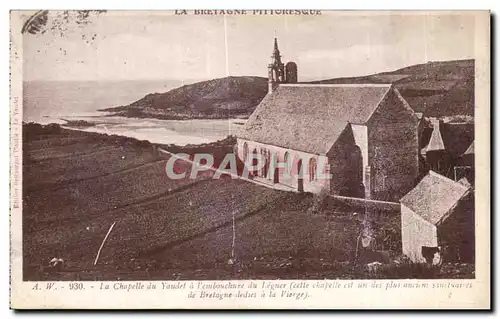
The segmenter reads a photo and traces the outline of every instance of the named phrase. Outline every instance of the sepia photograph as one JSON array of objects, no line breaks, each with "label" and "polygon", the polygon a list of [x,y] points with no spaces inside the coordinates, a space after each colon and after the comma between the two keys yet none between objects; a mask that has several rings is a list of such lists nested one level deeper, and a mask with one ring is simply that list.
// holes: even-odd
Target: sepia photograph
[{"label": "sepia photograph", "polygon": [[[180,286],[192,280],[198,288],[232,288],[223,281],[259,280],[263,289],[279,288],[283,280],[301,280],[317,287],[327,287],[328,280],[391,280],[396,287],[401,279],[428,280],[445,279],[457,282],[477,279],[478,215],[489,216],[490,210],[476,208],[476,188],[480,183],[475,150],[489,158],[489,136],[477,136],[477,110],[489,110],[489,102],[478,104],[478,67],[484,71],[490,48],[478,48],[478,34],[489,29],[478,29],[478,20],[489,26],[489,12],[472,11],[339,12],[320,10],[175,10],[169,11],[41,10],[11,12],[11,27],[11,68],[15,61],[17,88],[11,97],[11,130],[19,149],[11,148],[13,174],[11,178],[11,207],[19,210],[18,240],[12,240],[11,263],[20,272],[22,282],[46,289],[47,282],[68,282],[70,290],[79,290],[77,282],[95,282],[95,290],[108,280],[113,290],[140,289],[142,280]],[[223,299],[224,291],[214,295],[205,298]]]}]

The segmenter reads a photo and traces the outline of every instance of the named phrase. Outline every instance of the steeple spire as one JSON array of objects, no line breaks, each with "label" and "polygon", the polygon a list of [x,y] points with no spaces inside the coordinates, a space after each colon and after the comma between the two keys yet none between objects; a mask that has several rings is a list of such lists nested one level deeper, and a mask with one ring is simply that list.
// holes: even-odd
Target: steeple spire
[{"label": "steeple spire", "polygon": [[274,30],[274,43],[273,54],[271,58],[272,58],[272,63],[281,63],[281,57],[280,52],[278,47],[278,43],[277,39],[276,30]]},{"label": "steeple spire", "polygon": [[285,83],[285,67],[281,60],[280,50],[279,52],[277,37],[276,34],[276,29],[274,32],[274,44],[273,51],[270,62],[268,66],[268,93],[272,93],[273,90],[281,83]]}]

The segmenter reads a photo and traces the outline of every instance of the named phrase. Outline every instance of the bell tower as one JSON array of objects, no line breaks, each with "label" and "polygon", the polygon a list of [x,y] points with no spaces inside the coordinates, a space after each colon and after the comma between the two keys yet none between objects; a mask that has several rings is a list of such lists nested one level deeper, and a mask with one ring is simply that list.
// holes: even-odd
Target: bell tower
[{"label": "bell tower", "polygon": [[275,88],[281,83],[285,83],[285,67],[281,60],[280,50],[279,52],[277,37],[275,31],[273,54],[272,52],[271,60],[268,66],[268,93],[272,93]]}]

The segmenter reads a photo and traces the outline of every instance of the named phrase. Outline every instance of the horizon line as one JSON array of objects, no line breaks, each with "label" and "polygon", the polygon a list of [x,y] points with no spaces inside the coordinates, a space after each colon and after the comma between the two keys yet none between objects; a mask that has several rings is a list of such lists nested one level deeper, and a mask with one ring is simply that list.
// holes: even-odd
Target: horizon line
[{"label": "horizon line", "polygon": [[[125,79],[60,79],[62,80],[54,79],[23,79],[22,82],[114,82],[137,81],[181,81],[179,82],[187,81],[193,83],[233,77],[251,77],[268,78],[264,75],[227,75],[227,76],[208,78],[143,78],[135,79],[131,78]],[[309,77],[303,77],[300,82],[309,81],[320,81],[342,79],[348,79],[352,78],[372,76],[381,74],[394,72],[405,68],[429,64],[437,63],[456,62],[475,61],[475,58],[463,58],[465,59],[443,60],[435,60],[403,66],[396,69],[379,71],[379,72],[361,75],[337,76],[333,75],[319,78],[311,76]]]}]

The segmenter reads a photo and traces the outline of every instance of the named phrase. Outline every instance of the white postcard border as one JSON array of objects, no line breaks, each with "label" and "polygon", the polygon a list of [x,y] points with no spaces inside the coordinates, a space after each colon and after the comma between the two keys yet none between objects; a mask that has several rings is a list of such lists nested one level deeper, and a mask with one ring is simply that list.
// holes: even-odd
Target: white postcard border
[{"label": "white postcard border", "polygon": [[[155,282],[157,288],[148,290],[149,281],[142,281],[137,285],[144,285],[144,289],[127,291],[110,289],[101,289],[101,285],[113,285],[126,282],[82,282],[85,289],[69,290],[69,282],[56,282],[52,289],[46,290],[47,282],[39,282],[41,290],[35,289],[37,282],[22,282],[22,143],[21,139],[22,107],[22,49],[21,22],[17,12],[11,12],[11,181],[11,228],[11,307],[18,309],[37,309],[41,308],[62,309],[164,309],[168,308],[181,309],[290,309],[311,308],[350,309],[394,309],[415,308],[438,309],[450,308],[459,309],[481,308],[485,309],[490,307],[490,132],[490,20],[489,11],[476,12],[476,63],[476,112],[475,117],[476,141],[476,248],[476,276],[475,280],[392,280],[401,283],[427,283],[430,287],[437,283],[445,284],[449,283],[471,285],[471,288],[402,288],[384,289],[391,280],[334,280],[322,281],[333,284],[338,283],[343,287],[325,290],[309,288],[305,289],[298,288],[294,291],[308,293],[310,297],[305,299],[285,298],[270,298],[268,289],[248,288],[252,281],[260,288],[265,281],[258,280],[232,281],[220,281],[216,283],[243,283],[246,288],[238,290],[260,293],[265,290],[267,298],[255,298],[221,299],[215,298],[188,298],[189,291],[197,291],[198,281],[185,281],[186,289],[160,289],[163,283]],[[294,284],[300,286],[304,281],[312,284],[318,280],[293,281],[282,280],[269,282],[289,285]],[[355,288],[361,283],[366,283],[368,288]],[[380,284],[382,288],[370,288]],[[352,282],[353,288],[345,287]]]}]

